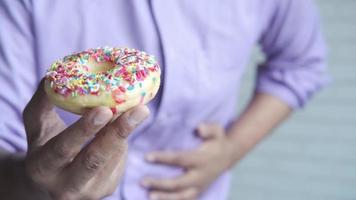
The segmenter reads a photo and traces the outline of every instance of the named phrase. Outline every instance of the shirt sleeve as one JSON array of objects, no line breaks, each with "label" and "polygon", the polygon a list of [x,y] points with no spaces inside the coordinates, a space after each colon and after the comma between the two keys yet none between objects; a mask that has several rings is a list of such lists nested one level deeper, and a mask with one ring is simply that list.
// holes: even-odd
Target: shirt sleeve
[{"label": "shirt sleeve", "polygon": [[266,61],[258,67],[256,83],[256,91],[270,94],[279,98],[294,109],[302,107],[310,98],[328,82],[328,76],[326,72],[326,46],[321,31],[317,10],[315,5],[312,0],[276,0],[276,4],[264,29],[261,34],[260,43],[262,50],[266,56]]},{"label": "shirt sleeve", "polygon": [[4,149],[10,152],[23,152],[27,150],[27,145],[25,133],[22,120],[22,112],[26,104],[31,97],[37,84],[36,73],[36,63],[34,47],[34,34],[31,26],[32,22],[30,4],[26,1],[1,0],[0,3],[0,87],[0,148]]}]

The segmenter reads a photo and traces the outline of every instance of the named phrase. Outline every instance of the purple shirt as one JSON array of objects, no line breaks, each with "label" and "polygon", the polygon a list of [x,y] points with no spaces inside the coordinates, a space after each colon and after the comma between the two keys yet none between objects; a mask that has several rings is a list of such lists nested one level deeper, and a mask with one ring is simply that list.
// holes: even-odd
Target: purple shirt
[{"label": "purple shirt", "polygon": [[[130,145],[126,171],[118,189],[109,199],[147,199],[147,192],[137,184],[143,176],[171,177],[181,173],[181,169],[161,165],[149,164],[143,160],[144,153],[155,150],[178,150],[195,148],[202,141],[194,135],[194,129],[202,122],[217,122],[225,126],[236,118],[237,96],[241,78],[254,45],[258,42],[266,56],[266,61],[259,66],[256,81],[256,91],[268,93],[279,98],[294,108],[300,107],[317,91],[324,85],[326,79],[325,68],[325,48],[315,7],[312,0],[186,0],[108,0],[104,1],[94,0],[0,0],[0,146],[11,152],[24,152],[27,148],[21,113],[47,69],[53,61],[75,51],[101,46],[130,47],[140,49],[156,56],[160,62],[164,72],[162,86],[158,96],[149,105],[152,113],[149,119],[134,132],[129,141]],[[225,199],[228,193],[229,173],[223,175],[202,195],[201,199],[208,200]],[[71,123],[78,117],[68,113],[59,111],[66,123]]]}]

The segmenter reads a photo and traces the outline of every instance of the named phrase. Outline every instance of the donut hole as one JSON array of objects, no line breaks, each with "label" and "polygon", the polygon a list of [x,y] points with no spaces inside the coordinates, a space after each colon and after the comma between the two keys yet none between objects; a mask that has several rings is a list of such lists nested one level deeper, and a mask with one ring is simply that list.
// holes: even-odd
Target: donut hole
[{"label": "donut hole", "polygon": [[110,69],[114,68],[115,66],[113,62],[103,61],[105,62],[98,62],[92,58],[91,57],[88,61],[88,71],[92,73],[100,73],[108,71]]}]

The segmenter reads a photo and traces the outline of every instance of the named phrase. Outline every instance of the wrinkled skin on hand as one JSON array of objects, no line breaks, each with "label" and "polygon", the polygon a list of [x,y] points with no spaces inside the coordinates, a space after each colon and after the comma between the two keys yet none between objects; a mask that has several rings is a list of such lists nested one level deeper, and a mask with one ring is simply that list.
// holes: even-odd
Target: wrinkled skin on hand
[{"label": "wrinkled skin on hand", "polygon": [[127,111],[113,121],[113,115],[110,109],[105,107],[99,107],[88,110],[79,120],[67,128],[63,122],[54,110],[54,106],[49,101],[43,89],[43,81],[42,81],[33,97],[25,109],[23,114],[24,122],[28,140],[28,151],[25,160],[25,169],[26,173],[36,186],[47,192],[55,199],[100,199],[113,193],[117,186],[124,169],[124,164],[127,151],[127,137],[132,130],[144,120],[150,112],[146,106],[139,106]]}]

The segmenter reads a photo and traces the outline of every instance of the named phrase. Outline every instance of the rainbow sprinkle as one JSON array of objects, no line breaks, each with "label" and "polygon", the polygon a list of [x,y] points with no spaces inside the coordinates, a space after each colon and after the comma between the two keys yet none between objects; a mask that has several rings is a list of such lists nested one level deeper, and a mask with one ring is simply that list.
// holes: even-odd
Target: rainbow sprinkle
[{"label": "rainbow sprinkle", "polygon": [[[134,85],[138,84],[138,87],[142,87],[142,83],[151,72],[158,71],[160,70],[159,66],[155,58],[142,51],[128,48],[118,48],[105,47],[101,48],[91,49],[63,57],[64,58],[53,63],[46,74],[46,79],[50,81],[50,85],[56,93],[60,94],[66,97],[71,96],[98,95],[103,91],[110,91],[115,101],[119,104],[124,102],[123,95],[127,90],[133,90],[136,86]],[[95,73],[90,71],[89,60],[90,58],[98,63],[103,63],[105,62],[113,64],[113,67],[103,72],[99,72]]]}]

